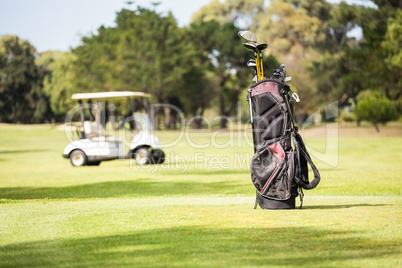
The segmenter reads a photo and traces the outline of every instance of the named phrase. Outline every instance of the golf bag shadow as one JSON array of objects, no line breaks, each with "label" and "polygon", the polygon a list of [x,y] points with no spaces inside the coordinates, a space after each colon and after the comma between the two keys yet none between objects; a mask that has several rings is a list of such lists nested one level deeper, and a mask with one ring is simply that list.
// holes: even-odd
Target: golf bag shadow
[{"label": "golf bag shadow", "polygon": [[[301,205],[303,200],[303,193],[302,189],[312,189],[316,187],[320,180],[320,175],[317,169],[311,160],[302,139],[294,125],[293,116],[293,105],[294,99],[289,86],[281,79],[277,79],[271,78],[262,80],[253,85],[248,91],[247,99],[249,103],[252,123],[254,147],[254,155],[251,160],[251,179],[253,184],[256,189],[256,200],[255,209],[258,205],[264,209],[295,209],[295,198],[300,195]],[[308,163],[311,167],[314,174],[314,178],[310,183],[308,177]]]}]

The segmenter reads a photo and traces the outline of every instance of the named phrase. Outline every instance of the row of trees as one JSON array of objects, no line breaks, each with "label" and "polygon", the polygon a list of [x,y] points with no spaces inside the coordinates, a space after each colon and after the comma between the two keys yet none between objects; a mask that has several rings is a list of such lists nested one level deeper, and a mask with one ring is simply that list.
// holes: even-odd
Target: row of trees
[{"label": "row of trees", "polygon": [[[395,102],[401,103],[402,76],[401,31],[402,13],[399,1],[375,1],[378,8],[348,5],[343,2],[339,4],[331,4],[323,0],[271,0],[267,6],[263,0],[228,0],[223,2],[213,0],[194,14],[191,25],[180,28],[172,14],[162,15],[153,10],[138,7],[134,10],[124,9],[117,13],[116,26],[107,28],[102,25],[94,35],[82,37],[82,44],[68,52],[45,52],[38,56],[30,44],[13,36],[2,36],[0,44],[0,121],[26,123],[63,120],[64,116],[72,105],[70,98],[73,92],[129,90],[148,92],[155,97],[155,102],[175,105],[188,115],[199,119],[207,108],[214,107],[217,114],[221,115],[220,127],[226,127],[228,117],[234,115],[237,103],[250,83],[252,74],[245,64],[252,54],[243,48],[237,33],[240,29],[249,29],[257,33],[259,41],[270,44],[264,57],[267,75],[279,66],[279,62],[285,63],[292,77],[292,87],[304,100],[298,107],[297,121],[302,122],[306,115],[327,103],[337,100],[344,106],[351,100],[358,104],[362,92],[369,89]],[[160,111],[166,128],[174,127],[174,113],[167,107]],[[363,38],[358,41],[349,32],[357,27],[362,28]],[[194,127],[201,127],[201,120],[194,120]]]}]

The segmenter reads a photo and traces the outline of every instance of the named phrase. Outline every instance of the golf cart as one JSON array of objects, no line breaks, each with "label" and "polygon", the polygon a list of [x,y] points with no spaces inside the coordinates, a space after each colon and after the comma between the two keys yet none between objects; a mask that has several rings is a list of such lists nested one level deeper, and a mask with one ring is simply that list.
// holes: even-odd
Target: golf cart
[{"label": "golf cart", "polygon": [[[140,165],[149,164],[163,164],[165,157],[164,153],[160,148],[160,143],[157,137],[153,133],[153,128],[148,113],[147,100],[151,95],[141,92],[118,91],[114,92],[78,93],[72,95],[72,100],[77,100],[79,104],[78,108],[71,110],[67,118],[66,122],[74,116],[75,112],[80,111],[81,124],[76,130],[75,137],[64,150],[63,155],[64,158],[69,158],[73,166],[98,165],[103,161],[118,159],[135,158],[136,163]],[[109,125],[110,132],[115,132],[115,125],[114,106],[106,107],[106,101],[112,101],[117,98],[123,98],[127,99],[130,106],[131,116],[124,120],[124,117],[120,116],[119,129],[120,134],[123,127],[125,132],[125,125],[129,124],[134,130],[130,136],[128,153],[125,153],[124,139],[118,134],[118,137],[106,135],[105,130],[107,113],[109,113]],[[142,113],[136,112],[135,104],[142,103],[143,109]]]}]

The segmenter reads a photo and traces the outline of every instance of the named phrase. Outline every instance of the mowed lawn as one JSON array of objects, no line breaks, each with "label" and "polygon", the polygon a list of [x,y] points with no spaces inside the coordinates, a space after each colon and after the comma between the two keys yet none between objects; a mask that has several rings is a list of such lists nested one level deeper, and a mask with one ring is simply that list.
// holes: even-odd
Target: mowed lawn
[{"label": "mowed lawn", "polygon": [[255,192],[250,180],[249,165],[252,154],[249,132],[238,129],[230,131],[162,131],[157,133],[162,143],[170,144],[165,150],[167,161],[164,165],[138,167],[132,160],[118,160],[102,162],[100,166],[72,167],[68,160],[61,157],[64,148],[68,143],[65,132],[51,125],[16,125],[0,124],[0,267],[264,267],[402,267],[401,245],[402,209],[401,187],[402,165],[402,125],[395,123],[383,128],[377,134],[372,127],[357,128],[352,125],[326,126],[304,130],[303,134],[323,179],[316,189],[306,192],[302,209],[274,211],[253,209]]}]

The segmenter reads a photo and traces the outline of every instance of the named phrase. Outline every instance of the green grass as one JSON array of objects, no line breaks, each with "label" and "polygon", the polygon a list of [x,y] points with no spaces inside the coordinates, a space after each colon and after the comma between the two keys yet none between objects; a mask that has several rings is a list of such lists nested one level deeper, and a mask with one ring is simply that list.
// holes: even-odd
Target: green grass
[{"label": "green grass", "polygon": [[[401,222],[402,202],[401,195],[402,125],[396,124],[382,128],[379,135],[371,128],[355,128],[351,126],[340,126],[338,139],[330,143],[339,145],[329,151],[330,162],[324,157],[314,159],[323,179],[316,189],[306,192],[302,210],[280,211],[253,210],[254,190],[250,180],[248,165],[252,150],[247,143],[242,132],[192,132],[180,139],[177,145],[166,149],[167,163],[161,166],[137,167],[131,160],[117,160],[103,163],[98,167],[73,167],[61,155],[67,143],[64,133],[48,125],[20,126],[0,124],[0,267],[114,267],[118,266],[137,267],[374,267],[401,267]],[[310,148],[325,155],[326,142],[321,127],[305,130],[304,136]],[[159,137],[164,144],[178,139],[179,131],[158,132]],[[208,148],[192,148],[198,144]]]}]

